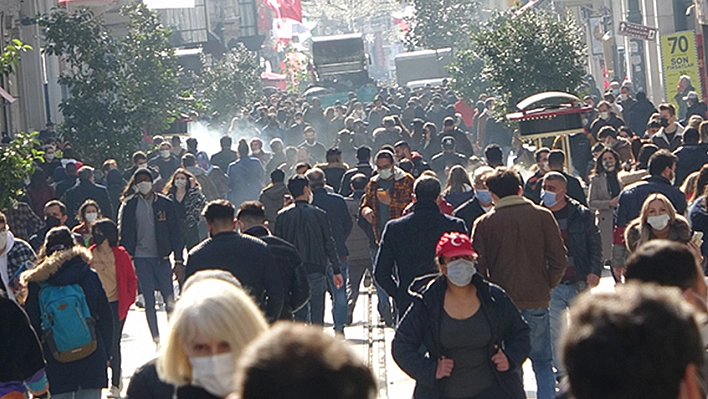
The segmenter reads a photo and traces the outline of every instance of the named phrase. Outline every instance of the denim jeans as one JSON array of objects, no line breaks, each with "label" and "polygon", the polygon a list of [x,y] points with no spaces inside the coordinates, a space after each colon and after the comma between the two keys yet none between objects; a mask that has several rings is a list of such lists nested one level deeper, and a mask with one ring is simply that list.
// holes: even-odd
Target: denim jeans
[{"label": "denim jeans", "polygon": [[324,302],[327,283],[325,274],[319,273],[310,273],[307,277],[310,289],[310,300],[299,310],[295,314],[295,320],[298,321],[313,324],[324,325]]},{"label": "denim jeans", "polygon": [[119,319],[118,310],[118,301],[114,301],[109,304],[111,308],[113,319],[113,340],[111,348],[111,356],[110,365],[112,372],[111,384],[116,387],[120,387],[122,375],[121,370],[121,340],[123,328],[125,323],[125,319],[121,320]]},{"label": "denim jeans", "polygon": [[329,267],[327,269],[327,276],[328,290],[332,296],[333,299],[332,312],[334,327],[335,331],[343,333],[344,327],[348,319],[347,296],[348,274],[348,263],[346,258],[340,258],[340,268],[344,283],[338,290],[334,285],[333,276],[333,268]]},{"label": "denim jeans", "polygon": [[560,377],[564,375],[557,351],[557,341],[563,328],[565,317],[565,313],[573,299],[577,296],[578,292],[576,284],[560,284],[551,291],[550,314],[551,345],[553,357],[553,365],[556,370],[556,376]]},{"label": "denim jeans", "polygon": [[101,399],[101,389],[82,389],[80,388],[76,391],[69,392],[53,395],[52,394],[52,398],[61,399]]},{"label": "denim jeans", "polygon": [[159,333],[155,305],[154,291],[158,289],[161,293],[166,305],[167,313],[171,312],[174,300],[172,278],[172,269],[169,259],[151,258],[135,258],[134,263],[139,284],[142,290],[145,303],[145,311],[147,320],[153,339],[159,338]]},{"label": "denim jeans", "polygon": [[522,316],[530,327],[531,339],[531,352],[529,356],[537,382],[537,399],[553,399],[555,392],[555,380],[552,365],[552,355],[550,333],[549,309],[544,308],[521,310]]}]

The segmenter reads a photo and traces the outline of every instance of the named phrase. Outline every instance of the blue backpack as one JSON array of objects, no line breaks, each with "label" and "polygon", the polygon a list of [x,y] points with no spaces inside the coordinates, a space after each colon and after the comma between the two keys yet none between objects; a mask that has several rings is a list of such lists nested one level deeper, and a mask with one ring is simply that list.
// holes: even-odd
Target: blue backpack
[{"label": "blue backpack", "polygon": [[95,324],[90,312],[83,289],[77,284],[58,286],[42,283],[39,298],[42,323],[43,337],[53,356],[58,362],[65,363],[71,362],[85,358],[92,354],[97,348],[97,342],[95,330]]}]

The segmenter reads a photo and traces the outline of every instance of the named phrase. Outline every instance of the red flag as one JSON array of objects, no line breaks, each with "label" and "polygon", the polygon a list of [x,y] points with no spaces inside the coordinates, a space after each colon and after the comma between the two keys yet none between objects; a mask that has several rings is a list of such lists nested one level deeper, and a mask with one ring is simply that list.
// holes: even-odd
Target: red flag
[{"label": "red flag", "polygon": [[294,20],[301,23],[302,21],[302,9],[300,0],[266,0],[266,5],[274,11],[277,19],[285,18]]}]

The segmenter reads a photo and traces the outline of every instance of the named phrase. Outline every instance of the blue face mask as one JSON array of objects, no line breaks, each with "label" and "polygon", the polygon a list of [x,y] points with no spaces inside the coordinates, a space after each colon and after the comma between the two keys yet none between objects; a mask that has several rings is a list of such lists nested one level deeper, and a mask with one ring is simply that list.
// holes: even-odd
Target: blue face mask
[{"label": "blue face mask", "polygon": [[492,198],[491,194],[489,190],[485,190],[475,189],[475,194],[478,198],[479,202],[487,204],[492,202]]},{"label": "blue face mask", "polygon": [[557,197],[556,193],[551,192],[542,190],[541,193],[541,198],[544,206],[548,207],[552,207],[557,204]]}]

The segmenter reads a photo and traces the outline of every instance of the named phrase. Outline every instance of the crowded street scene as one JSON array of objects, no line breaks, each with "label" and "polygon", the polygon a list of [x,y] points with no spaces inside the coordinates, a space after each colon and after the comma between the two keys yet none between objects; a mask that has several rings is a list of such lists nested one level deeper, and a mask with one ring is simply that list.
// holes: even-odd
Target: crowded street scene
[{"label": "crowded street scene", "polygon": [[0,6],[4,16],[0,92],[0,399],[526,399],[708,399],[708,97],[705,47],[708,43],[708,2],[696,0],[414,0],[410,2],[330,0],[153,0],[147,1],[45,0]]}]

